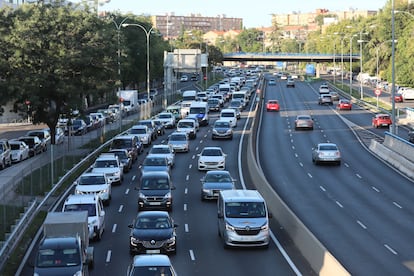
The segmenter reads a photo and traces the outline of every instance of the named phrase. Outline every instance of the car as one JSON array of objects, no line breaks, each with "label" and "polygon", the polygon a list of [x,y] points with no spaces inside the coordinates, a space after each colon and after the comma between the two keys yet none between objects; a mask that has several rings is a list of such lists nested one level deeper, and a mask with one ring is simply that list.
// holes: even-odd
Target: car
[{"label": "car", "polygon": [[64,130],[61,128],[57,127],[55,130],[55,144],[60,144],[64,143],[64,138],[65,140]]},{"label": "car", "polygon": [[278,100],[268,100],[266,104],[266,110],[269,111],[278,111],[280,110],[280,106]]},{"label": "car", "polygon": [[20,136],[17,140],[25,142],[25,144],[29,146],[29,157],[32,157],[45,151],[43,144],[40,139],[36,136],[22,136],[21,138]]},{"label": "car", "polygon": [[140,179],[140,183],[138,189],[138,210],[149,209],[163,209],[171,211],[173,207],[173,203],[172,192],[175,188],[172,183],[171,178],[169,173],[165,171],[148,171],[143,173]]},{"label": "car", "polygon": [[269,79],[268,84],[269,86],[273,86],[277,84],[276,83],[275,79]]},{"label": "car", "polygon": [[211,95],[210,99],[218,99],[220,106],[220,108],[224,106],[225,99],[223,95],[221,94],[213,94],[215,95]]},{"label": "car", "polygon": [[182,119],[178,121],[177,126],[177,131],[179,132],[183,132],[187,134],[189,138],[194,139],[196,138],[197,129],[196,124],[197,118],[196,120],[188,118],[186,119]]},{"label": "car", "polygon": [[144,159],[140,167],[141,173],[143,174],[150,171],[162,171],[166,172],[170,174],[170,171],[171,167],[169,162],[166,156],[153,155],[149,154]]},{"label": "car", "polygon": [[228,107],[229,108],[239,108],[239,110],[243,110],[244,108],[244,104],[242,100],[240,99],[232,99],[229,104]]},{"label": "car", "polygon": [[157,115],[157,120],[161,121],[165,126],[165,128],[174,128],[176,124],[176,118],[174,114],[170,112],[162,112]]},{"label": "car", "polygon": [[89,239],[101,240],[103,234],[105,230],[105,213],[103,205],[102,200],[99,196],[91,194],[80,195],[78,194],[72,194],[67,197],[64,203],[62,208],[62,212],[67,212],[88,211],[88,217]]},{"label": "car", "polygon": [[154,156],[161,156],[166,157],[171,168],[175,167],[174,166],[175,158],[175,153],[173,148],[172,145],[164,144],[161,144],[157,145],[153,145],[148,154]]},{"label": "car", "polygon": [[350,100],[346,99],[340,99],[337,105],[337,109],[340,110],[352,110],[352,104]]},{"label": "car", "polygon": [[306,129],[313,130],[314,126],[314,122],[313,118],[309,115],[304,114],[302,115],[297,115],[295,121],[295,130],[302,129]]},{"label": "car", "polygon": [[230,107],[230,106],[227,108],[232,109],[236,112],[236,118],[239,119],[241,118],[241,109],[238,107]]},{"label": "car", "polygon": [[408,140],[410,143],[414,143],[414,130],[412,130],[408,132]]},{"label": "car", "polygon": [[372,127],[376,128],[383,127],[388,127],[393,124],[392,123],[391,116],[387,114],[383,113],[379,113],[381,114],[376,114],[372,119]]},{"label": "car", "polygon": [[220,120],[225,120],[229,121],[230,125],[234,128],[237,127],[237,115],[235,110],[234,109],[226,108],[227,109],[222,109],[220,113]]},{"label": "car", "polygon": [[225,162],[227,154],[224,153],[221,147],[212,146],[208,146],[203,148],[201,152],[197,154],[198,158],[198,170],[202,171],[205,170],[225,170]]},{"label": "car", "polygon": [[180,79],[180,82],[187,82],[189,79],[187,75],[182,75]]},{"label": "car", "polygon": [[328,84],[324,83],[320,85],[319,89],[319,93],[322,94],[328,94],[330,91]]},{"label": "car", "polygon": [[183,132],[174,132],[170,134],[168,140],[168,145],[170,145],[174,150],[174,152],[189,152],[190,149],[189,144],[189,139],[187,134]]},{"label": "car", "polygon": [[330,163],[335,163],[336,165],[340,165],[341,163],[341,154],[338,147],[335,143],[319,143],[313,147],[312,150],[312,162],[316,165],[324,162],[325,163],[329,162]]},{"label": "car", "polygon": [[288,73],[283,73],[280,75],[280,79],[283,80],[287,80],[289,76]]},{"label": "car", "polygon": [[97,195],[100,197],[104,205],[109,205],[112,196],[111,189],[111,184],[107,177],[104,173],[100,173],[86,172],[81,175],[75,182],[75,194],[84,195],[92,194]]},{"label": "car", "polygon": [[295,87],[295,83],[293,79],[294,78],[288,78],[286,83],[286,87]]},{"label": "car", "polygon": [[20,162],[24,160],[29,158],[29,147],[25,142],[16,140],[10,140],[9,143],[11,151],[11,161],[14,163]]},{"label": "car", "polygon": [[134,256],[132,263],[128,267],[127,272],[127,276],[146,275],[154,275],[155,272],[157,276],[158,275],[173,276],[178,276],[168,256],[164,254],[142,254]]},{"label": "car", "polygon": [[87,133],[87,127],[86,122],[82,119],[75,119],[71,121],[73,122],[67,127],[71,130],[67,130],[66,133],[72,135],[83,135]]},{"label": "car", "polygon": [[151,133],[151,137],[152,141],[154,141],[156,140],[158,135],[154,121],[152,119],[148,119],[146,120],[142,120],[138,121],[138,125],[146,125],[150,131]]},{"label": "car", "polygon": [[101,153],[95,161],[93,165],[92,164],[91,172],[98,173],[103,173],[107,176],[113,186],[116,184],[121,185],[123,180],[123,169],[122,165],[117,156],[113,153]]},{"label": "car", "polygon": [[108,152],[111,153],[112,153],[117,156],[122,165],[123,171],[125,173],[129,172],[131,170],[132,166],[133,163],[132,158],[128,152],[128,150],[120,148],[121,149],[112,149]]},{"label": "car", "polygon": [[220,111],[222,105],[221,104],[219,99],[213,98],[209,98],[207,101],[207,103],[209,111]]},{"label": "car", "polygon": [[199,123],[198,115],[196,114],[188,114],[187,116],[182,119],[190,119],[194,121],[195,122],[195,126],[196,132],[198,132],[200,127],[200,121]]},{"label": "car", "polygon": [[407,88],[403,87],[405,88],[401,88],[397,91],[400,92],[401,92],[402,96],[404,101],[409,100],[414,100],[414,88]]},{"label": "car", "polygon": [[200,91],[202,92],[198,92],[197,95],[197,99],[198,101],[202,101],[206,102],[208,98],[208,94],[204,91]]},{"label": "car", "polygon": [[47,145],[51,140],[50,131],[47,129],[42,129],[40,130],[31,130],[27,132],[25,136],[37,136],[41,140],[43,144]]},{"label": "car", "polygon": [[[403,95],[400,93],[395,93],[394,98],[394,102],[396,102],[400,103],[404,102]],[[392,96],[391,95],[390,100],[392,100]]]},{"label": "car", "polygon": [[318,104],[321,105],[333,105],[333,101],[331,95],[329,94],[320,94],[318,101]]},{"label": "car", "polygon": [[[176,230],[177,225],[167,211],[140,211],[137,215],[132,224],[128,225],[131,230],[130,235],[129,250],[131,254],[141,253],[148,254],[175,254],[177,245]],[[151,271],[151,274],[146,273],[141,275],[170,275],[168,274],[154,274],[154,271]],[[142,274],[133,274],[137,276]]]},{"label": "car", "polygon": [[133,162],[137,160],[139,153],[139,149],[137,146],[138,142],[139,143],[138,139],[139,138],[134,135],[129,134],[127,135],[121,135],[113,138],[113,139],[110,145],[110,150],[119,149],[126,149]]},{"label": "car", "polygon": [[217,139],[227,139],[232,140],[233,138],[233,129],[231,126],[230,122],[226,120],[216,120],[213,126],[212,133],[212,140]]},{"label": "car", "polygon": [[332,91],[330,91],[329,94],[330,94],[333,101],[339,101],[340,97],[338,92]]},{"label": "car", "polygon": [[224,170],[210,170],[212,171],[207,171],[204,177],[200,179],[201,183],[201,200],[216,199],[218,198],[219,192],[224,190],[235,189],[235,180],[228,171]]},{"label": "car", "polygon": [[11,166],[12,162],[12,152],[11,147],[8,140],[4,139],[1,139],[0,142],[0,169],[3,169],[9,166]]},{"label": "car", "polygon": [[134,125],[129,129],[128,133],[132,135],[136,135],[143,145],[144,147],[148,147],[152,142],[152,133],[150,129],[145,125]]}]

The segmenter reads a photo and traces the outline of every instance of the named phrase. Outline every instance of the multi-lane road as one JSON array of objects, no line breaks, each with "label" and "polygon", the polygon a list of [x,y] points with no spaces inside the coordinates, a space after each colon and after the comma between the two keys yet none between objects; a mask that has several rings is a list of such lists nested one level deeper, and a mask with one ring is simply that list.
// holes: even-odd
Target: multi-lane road
[{"label": "multi-lane road", "polygon": [[[414,227],[411,217],[414,210],[410,200],[414,194],[413,183],[373,156],[347,126],[348,120],[381,136],[386,129],[371,129],[371,114],[367,111],[356,107],[351,111],[338,111],[328,106],[319,106],[317,102],[317,83],[296,82],[296,88],[286,88],[284,81],[278,81],[276,86],[266,86],[264,99],[279,99],[282,111],[270,113],[263,111],[257,140],[260,164],[268,181],[306,225],[344,266],[353,275],[412,275],[407,267],[414,258],[413,247],[410,242]],[[248,126],[250,122],[249,113],[246,109],[237,125],[233,141],[211,141],[211,125],[200,129],[196,140],[191,140],[190,153],[177,153],[175,166],[172,172],[172,179],[176,188],[173,192],[174,202],[172,216],[179,225],[177,229],[177,254],[170,257],[179,275],[314,275],[285,237],[278,234],[282,232],[273,224],[271,229],[278,240],[274,240],[268,249],[225,249],[217,233],[216,203],[200,201],[200,178],[205,174],[197,170],[197,155],[204,146],[220,145],[227,154],[227,168],[236,180],[237,188],[254,188],[254,183],[244,181],[243,158],[239,155],[241,144],[250,133]],[[90,275],[123,275],[132,259],[129,253],[129,225],[137,213],[137,191],[133,189],[138,185],[140,164],[146,154],[139,158],[121,186],[114,187],[111,204],[106,209],[106,230],[101,241],[93,243],[95,250],[95,266]],[[343,161],[341,166],[315,166],[311,160],[311,149],[314,144],[326,141],[337,143],[341,150]],[[311,131],[294,131],[294,117],[301,113],[311,114],[315,120],[315,129]],[[157,143],[166,143],[168,133],[158,138]],[[29,275],[31,271],[28,265],[22,274]],[[210,122],[214,121],[218,114],[211,114]]]}]

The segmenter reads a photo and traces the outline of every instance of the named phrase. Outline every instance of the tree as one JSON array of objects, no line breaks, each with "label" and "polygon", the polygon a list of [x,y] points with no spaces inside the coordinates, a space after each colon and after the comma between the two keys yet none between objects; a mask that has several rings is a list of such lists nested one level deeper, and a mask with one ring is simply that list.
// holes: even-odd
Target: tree
[{"label": "tree", "polygon": [[105,98],[105,92],[113,90],[114,85],[116,62],[109,54],[113,43],[108,43],[109,37],[101,21],[94,13],[56,4],[39,4],[37,5],[24,5],[16,10],[8,38],[13,53],[8,59],[10,66],[10,89],[14,92],[16,103],[22,103],[29,101],[32,108],[34,123],[46,123],[51,131],[52,143],[54,143],[56,125],[60,114],[74,107],[85,109],[88,102],[95,98]]}]

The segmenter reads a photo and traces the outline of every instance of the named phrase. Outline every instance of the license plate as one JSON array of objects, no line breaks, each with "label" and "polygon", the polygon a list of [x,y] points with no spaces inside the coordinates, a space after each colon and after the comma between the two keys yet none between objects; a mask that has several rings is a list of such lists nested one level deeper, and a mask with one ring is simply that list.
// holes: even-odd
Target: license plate
[{"label": "license plate", "polygon": [[157,206],[162,204],[160,203],[162,202],[150,202],[149,205]]},{"label": "license plate", "polygon": [[158,249],[154,250],[146,250],[146,253],[149,254],[159,254],[160,252],[160,250]]}]

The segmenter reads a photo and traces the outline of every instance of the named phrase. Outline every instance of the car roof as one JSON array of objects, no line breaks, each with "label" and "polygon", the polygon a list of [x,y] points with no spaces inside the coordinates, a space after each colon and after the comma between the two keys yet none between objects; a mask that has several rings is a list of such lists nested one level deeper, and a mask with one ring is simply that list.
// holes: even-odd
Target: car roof
[{"label": "car roof", "polygon": [[167,255],[159,254],[142,254],[134,256],[133,264],[135,267],[156,266],[163,266],[168,267],[172,265],[170,260],[168,256]]},{"label": "car roof", "polygon": [[334,143],[318,143],[318,146],[338,146]]},{"label": "car roof", "polygon": [[222,148],[217,146],[207,146],[203,148],[203,150],[210,149],[217,149],[222,150]]},{"label": "car roof", "polygon": [[99,196],[90,194],[84,194],[80,195],[76,194],[70,194],[65,201],[65,204],[74,204],[78,203],[79,204],[94,203],[98,200]]},{"label": "car roof", "polygon": [[141,178],[148,177],[161,177],[170,178],[170,176],[168,172],[164,171],[146,171],[148,172],[143,172],[142,176],[141,177]]}]

